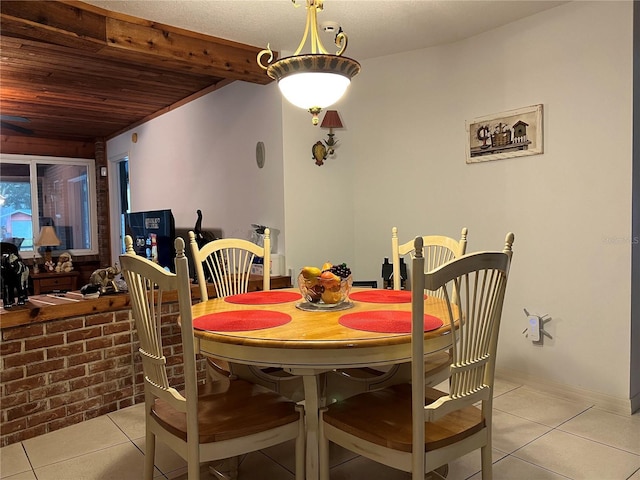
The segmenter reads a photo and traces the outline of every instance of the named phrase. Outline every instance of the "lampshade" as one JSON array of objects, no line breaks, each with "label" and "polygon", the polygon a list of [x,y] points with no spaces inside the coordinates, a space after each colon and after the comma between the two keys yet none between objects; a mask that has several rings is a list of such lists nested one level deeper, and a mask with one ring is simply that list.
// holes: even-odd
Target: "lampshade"
[{"label": "lampshade", "polygon": [[[258,54],[257,61],[260,67],[266,70],[269,76],[278,82],[279,89],[285,98],[294,105],[308,110],[312,115],[312,123],[317,126],[319,112],[339,100],[345,92],[354,76],[360,72],[360,64],[355,60],[341,56],[347,46],[347,35],[340,29],[335,39],[335,43],[339,50],[335,55],[329,54],[322,44],[317,29],[317,11],[323,9],[323,0],[306,0],[307,21],[303,38],[293,56],[283,58],[270,65],[266,66],[261,63],[261,58],[265,55],[270,55],[267,64],[273,60],[273,53],[269,46]],[[307,39],[311,32],[311,53],[299,55]]]},{"label": "lampshade", "polygon": [[343,128],[340,118],[336,110],[328,110],[325,115],[321,124],[321,128]]},{"label": "lampshade", "polygon": [[56,234],[55,229],[51,226],[43,226],[40,231],[39,235],[35,242],[35,246],[43,246],[47,247],[54,246],[59,246],[61,243],[59,239]]}]

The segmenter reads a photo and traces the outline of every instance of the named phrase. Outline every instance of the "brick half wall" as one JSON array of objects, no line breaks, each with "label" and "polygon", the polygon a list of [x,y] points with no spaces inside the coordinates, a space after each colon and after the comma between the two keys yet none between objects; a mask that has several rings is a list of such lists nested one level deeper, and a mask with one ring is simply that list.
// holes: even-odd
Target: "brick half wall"
[{"label": "brick half wall", "polygon": [[[4,446],[34,437],[144,401],[143,374],[134,322],[128,309],[24,325],[2,329],[0,380],[0,446]],[[162,331],[164,351],[169,367],[171,384],[176,388],[183,388],[184,382],[180,328],[177,324],[178,303],[163,304]],[[206,375],[204,358],[198,357],[198,379],[203,382]]]}]

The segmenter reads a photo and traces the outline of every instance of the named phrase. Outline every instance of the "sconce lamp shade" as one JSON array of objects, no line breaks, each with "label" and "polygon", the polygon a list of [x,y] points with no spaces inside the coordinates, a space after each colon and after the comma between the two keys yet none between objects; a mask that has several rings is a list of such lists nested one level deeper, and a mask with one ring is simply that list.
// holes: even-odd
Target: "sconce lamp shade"
[{"label": "sconce lamp shade", "polygon": [[343,128],[338,112],[335,110],[327,110],[321,124],[321,128]]},{"label": "sconce lamp shade", "polygon": [[59,246],[61,243],[59,239],[56,234],[55,229],[51,226],[43,226],[40,231],[39,235],[35,243],[36,246],[42,246],[46,247],[55,246]]}]

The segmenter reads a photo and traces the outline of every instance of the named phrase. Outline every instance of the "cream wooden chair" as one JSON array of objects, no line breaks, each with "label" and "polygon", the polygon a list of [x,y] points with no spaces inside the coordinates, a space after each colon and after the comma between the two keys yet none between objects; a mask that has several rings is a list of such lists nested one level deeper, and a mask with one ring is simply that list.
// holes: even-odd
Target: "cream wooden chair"
[{"label": "cream wooden chair", "polygon": [[[508,233],[503,252],[482,252],[465,255],[425,274],[425,259],[422,255],[423,241],[420,236],[415,239],[415,256],[412,261],[412,383],[394,385],[385,389],[361,394],[333,404],[320,412],[320,464],[321,480],[329,480],[329,442],[333,442],[356,453],[392,467],[412,473],[412,480],[424,480],[425,475],[474,450],[481,449],[482,479],[492,479],[491,438],[493,385],[497,343],[514,236]],[[430,388],[425,389],[423,329],[424,303],[422,292],[426,288],[433,291],[441,289],[444,295],[442,318],[451,325],[453,361],[451,365],[451,384],[449,394]]]},{"label": "cream wooden chair", "polygon": [[[270,230],[266,228],[264,236],[264,243],[262,247],[243,239],[229,238],[214,240],[199,248],[194,231],[189,231],[189,237],[193,260],[197,276],[202,302],[209,299],[207,289],[207,278],[211,279],[219,298],[238,294],[247,293],[252,263],[256,257],[263,257],[263,290],[270,290],[270,275],[269,271],[271,248]],[[297,401],[304,399],[302,379],[277,368],[263,369],[245,365],[233,365],[223,360],[207,357],[208,373],[213,380],[228,377],[232,375],[258,383]]]},{"label": "cream wooden chair", "polygon": [[[397,364],[384,371],[372,368],[356,368],[340,370],[333,372],[339,377],[329,376],[329,386],[331,391],[355,392],[370,391],[386,387],[408,378],[410,374],[407,364]],[[460,257],[466,253],[468,228],[464,227],[461,231],[461,240],[439,235],[422,236],[423,244],[423,256],[425,260],[425,271],[432,270],[453,259]],[[425,356],[425,380],[428,387],[435,386],[449,378],[449,367],[452,359],[450,351],[442,351]],[[400,261],[400,256],[414,256],[414,240],[399,245],[397,227],[392,227],[392,243],[393,279],[394,290],[401,290]],[[434,292],[426,290],[427,295],[443,298],[441,290]]]},{"label": "cream wooden chair", "polygon": [[189,237],[194,265],[196,272],[202,301],[207,301],[209,297],[207,290],[207,278],[211,279],[219,298],[247,292],[253,262],[256,257],[263,257],[263,290],[270,291],[270,279],[269,270],[271,250],[270,233],[268,227],[265,231],[263,247],[244,239],[226,238],[217,240],[207,243],[200,248],[197,243],[195,233],[189,230]]},{"label": "cream wooden chair", "polygon": [[[458,258],[466,253],[467,239],[468,230],[465,226],[461,231],[461,236],[460,240],[456,240],[450,237],[438,235],[434,235],[422,236],[424,249],[423,256],[425,260],[425,271],[430,271],[455,258]],[[408,256],[413,257],[414,253],[414,239],[403,244],[399,244],[397,227],[392,227],[392,251],[393,273],[393,286],[395,290],[401,290],[401,281],[399,265],[401,256]],[[431,292],[431,294],[442,298],[442,292]]]},{"label": "cream wooden chair", "polygon": [[[132,311],[140,344],[139,352],[142,359],[144,375],[146,436],[144,479],[152,480],[154,473],[155,441],[159,439],[188,462],[188,480],[200,480],[200,463],[236,456],[296,439],[296,480],[304,479],[304,421],[301,409],[293,402],[263,387],[238,379],[198,386],[197,381],[191,308],[191,295],[187,259],[184,253],[184,242],[182,238],[176,239],[176,274],[168,272],[152,262],[135,254],[131,237],[125,236],[126,253],[120,256],[122,271],[128,286]],[[177,290],[178,295],[184,367],[184,391],[179,391],[170,384],[162,345],[161,328],[164,324],[160,315],[166,311],[162,304],[164,294]]]}]

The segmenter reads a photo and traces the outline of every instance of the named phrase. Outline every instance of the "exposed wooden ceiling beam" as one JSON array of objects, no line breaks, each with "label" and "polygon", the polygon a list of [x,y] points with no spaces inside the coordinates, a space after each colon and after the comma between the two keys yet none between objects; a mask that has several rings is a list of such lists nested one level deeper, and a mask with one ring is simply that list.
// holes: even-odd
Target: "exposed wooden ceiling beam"
[{"label": "exposed wooden ceiling beam", "polygon": [[107,11],[81,2],[71,1],[19,1],[3,0],[0,4],[3,35],[31,39],[87,51],[115,60],[120,60],[141,65],[157,65],[160,61],[166,68],[187,69],[193,73],[246,81],[259,84],[266,84],[272,81],[257,64],[256,57],[260,49],[213,37],[202,35],[149,21]]}]

